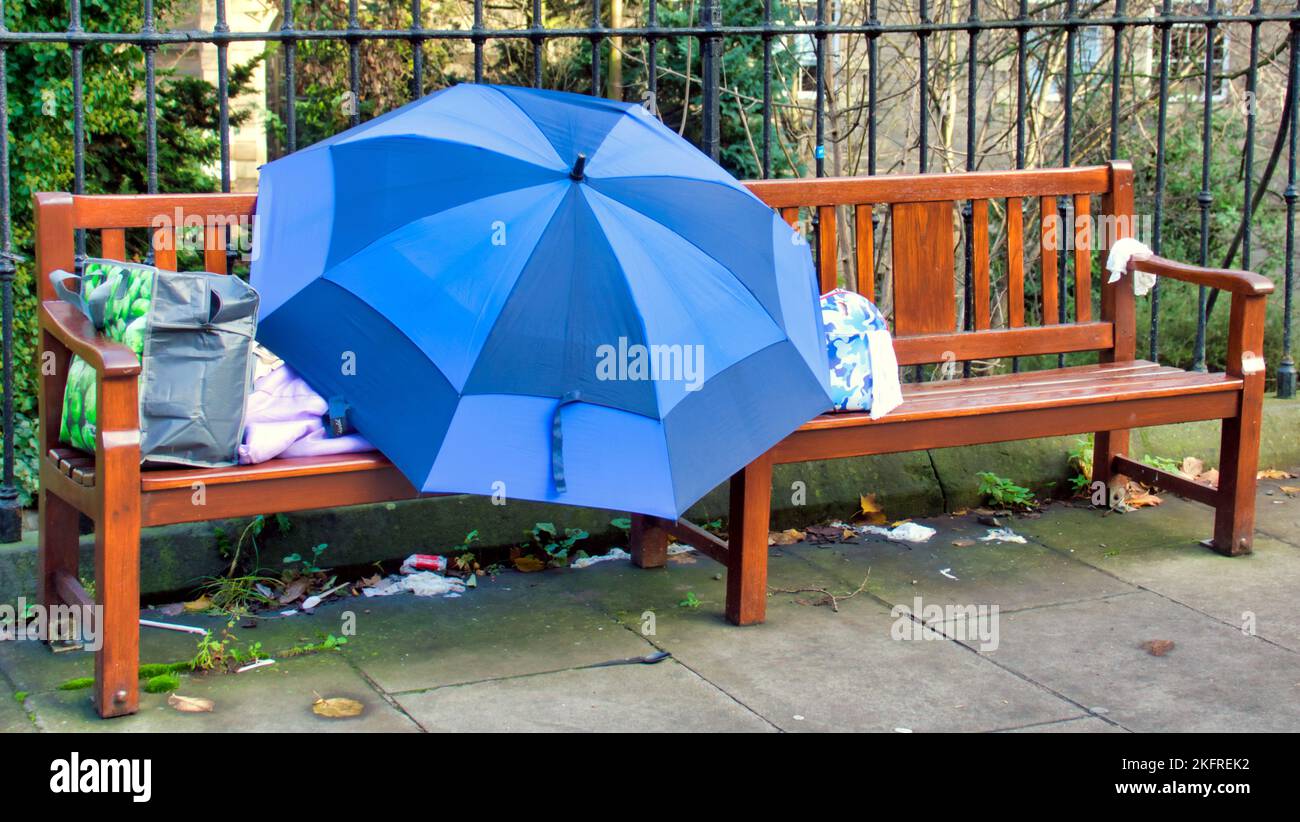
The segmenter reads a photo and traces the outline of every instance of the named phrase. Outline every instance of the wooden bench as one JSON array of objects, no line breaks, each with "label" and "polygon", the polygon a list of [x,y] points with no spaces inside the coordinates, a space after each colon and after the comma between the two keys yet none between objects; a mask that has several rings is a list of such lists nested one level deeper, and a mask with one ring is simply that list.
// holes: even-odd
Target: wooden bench
[{"label": "wooden bench", "polygon": [[[1023,327],[1023,265],[1011,268],[1011,329],[989,329],[987,251],[976,255],[976,329],[955,334],[952,208],[956,202],[975,199],[976,246],[987,249],[987,199],[1075,195],[1076,208],[1101,194],[1105,213],[1132,214],[1131,170],[1116,166],[1060,171],[751,183],[754,192],[795,221],[802,205],[819,211],[823,289],[834,284],[835,205],[855,205],[859,270],[872,270],[870,203],[892,210],[895,322],[901,363],[940,362],[949,351],[957,360],[1100,349],[1102,365],[1078,369],[907,386],[905,406],[877,423],[855,413],[817,418],[732,479],[731,545],[688,523],[633,517],[632,549],[641,567],[663,566],[669,533],[728,566],[727,617],[738,624],[762,621],[766,596],[766,545],[773,463],[1099,430],[1096,476],[1113,481],[1121,470],[1150,481],[1157,473],[1124,459],[1127,428],[1193,419],[1225,418],[1222,487],[1218,492],[1159,474],[1162,484],[1219,508],[1216,545],[1228,552],[1248,551],[1263,374],[1251,364],[1262,345],[1264,296],[1272,285],[1258,275],[1191,268],[1159,260],[1138,263],[1156,273],[1226,289],[1234,294],[1229,374],[1191,374],[1134,361],[1133,299],[1128,289],[1104,288],[1101,319],[1092,322],[1086,302],[1074,324]],[[47,275],[57,269],[74,270],[76,230],[98,231],[104,257],[125,258],[127,228],[149,228],[159,267],[176,268],[176,215],[221,225],[250,218],[254,197],[245,194],[101,196],[42,193],[34,196],[40,307],[40,500],[39,597],[42,604],[102,605],[102,646],[96,654],[94,700],[102,717],[133,713],[138,706],[140,528],[149,526],[407,499],[420,495],[379,453],[272,461],[251,467],[140,470],[136,358],[129,349],[100,337],[74,308],[56,300]],[[57,438],[68,360],[75,353],[96,369],[99,390],[97,448],[93,456],[64,447]],[[78,512],[95,522],[95,597],[93,603],[79,581]],[[206,270],[226,272],[225,232],[205,227],[203,253]],[[1044,288],[1045,314],[1055,317],[1057,294]],[[1078,281],[1091,288],[1086,254]],[[1011,240],[1012,260],[1024,251],[1018,234]],[[1055,286],[1054,267],[1045,282]]]},{"label": "wooden bench", "polygon": [[[1131,260],[1128,276],[1111,286],[1092,263],[1092,250],[1131,233],[1134,222],[1133,173],[1128,163],[1072,169],[757,182],[750,189],[794,224],[801,211],[819,216],[819,276],[823,293],[836,286],[837,207],[852,211],[858,272],[874,271],[873,208],[879,208],[891,227],[892,327],[900,366],[1098,350],[1097,364],[991,376],[904,384],[902,406],[875,422],[865,413],[829,413],[813,419],[731,479],[728,542],[686,523],[633,517],[632,560],[644,568],[664,565],[669,536],[694,546],[727,566],[726,617],[736,625],[763,622],[773,465],[1090,432],[1095,433],[1093,480],[1107,485],[1106,499],[1114,501],[1127,477],[1156,485],[1215,508],[1213,549],[1233,556],[1251,551],[1264,377],[1263,352],[1266,295],[1274,289],[1270,280],[1255,273],[1194,267],[1152,256]],[[1135,301],[1130,278],[1134,269],[1231,293],[1226,373],[1191,373],[1135,358]],[[1218,488],[1203,485],[1132,460],[1127,455],[1131,428],[1210,419],[1223,419]],[[1058,289],[1058,246],[1065,236],[1056,219],[1059,197],[1071,199],[1077,225],[1090,227],[1075,236],[1072,294],[1088,296],[1073,302],[1072,322],[1058,323],[1060,306],[1069,299]],[[994,200],[1006,209],[1005,327],[992,327],[989,212]],[[972,331],[958,331],[956,230],[962,205],[971,207]],[[1025,282],[1032,260],[1026,261],[1025,203],[1038,200],[1037,248],[1042,326],[1026,326]],[[860,292],[874,300],[874,277],[860,275]],[[1099,316],[1093,317],[1094,282],[1100,285]]]}]

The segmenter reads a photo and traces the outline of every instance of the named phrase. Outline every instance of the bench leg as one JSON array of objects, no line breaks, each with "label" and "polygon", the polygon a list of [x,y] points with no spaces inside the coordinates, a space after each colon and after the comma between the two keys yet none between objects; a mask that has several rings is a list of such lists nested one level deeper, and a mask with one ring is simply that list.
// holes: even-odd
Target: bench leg
[{"label": "bench leg", "polygon": [[1248,398],[1243,398],[1242,416],[1224,420],[1222,426],[1219,475],[1219,499],[1215,516],[1213,547],[1218,553],[1233,556],[1251,553],[1253,545],[1260,428],[1260,409],[1254,409],[1254,414],[1247,408]]},{"label": "bench leg", "polygon": [[61,498],[43,488],[40,493],[39,512],[38,563],[39,567],[38,590],[39,604],[46,609],[62,603],[55,584],[56,577],[61,573],[69,573],[75,578],[79,573],[79,514],[75,508]]},{"label": "bench leg", "polygon": [[736,625],[759,624],[766,619],[768,540],[771,501],[772,463],[765,455],[732,476],[730,487],[730,516],[728,528],[726,619]]},{"label": "bench leg", "polygon": [[663,568],[667,562],[668,534],[659,518],[645,515],[632,514],[629,541],[632,563],[639,568]]},{"label": "bench leg", "polygon": [[94,698],[98,712],[103,717],[128,715],[138,711],[138,681],[140,626],[139,595],[140,551],[139,482],[133,487],[123,487],[115,493],[105,493],[100,519],[96,523],[95,559],[96,577],[96,603],[102,610],[102,621],[97,626],[102,644],[96,653]]},{"label": "bench leg", "polygon": [[[1113,461],[1116,456],[1128,456],[1130,441],[1130,431],[1126,430],[1095,432],[1092,479],[1094,488],[1096,482],[1104,483],[1106,490],[1105,507],[1111,507],[1115,502],[1123,500],[1127,478],[1113,472]],[[1091,486],[1088,493],[1092,493]]]}]

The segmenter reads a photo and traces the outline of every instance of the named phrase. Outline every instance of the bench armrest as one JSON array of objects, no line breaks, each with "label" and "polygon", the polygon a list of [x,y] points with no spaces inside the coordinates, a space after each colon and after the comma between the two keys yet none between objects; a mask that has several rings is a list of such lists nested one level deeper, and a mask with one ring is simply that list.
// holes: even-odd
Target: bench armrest
[{"label": "bench armrest", "polygon": [[1154,255],[1139,254],[1132,257],[1129,263],[1129,272],[1140,271],[1246,296],[1262,296],[1274,292],[1274,284],[1267,277],[1250,271],[1202,267],[1177,262]]},{"label": "bench armrest", "polygon": [[89,364],[96,371],[107,377],[121,377],[138,375],[141,369],[139,360],[133,351],[124,345],[110,340],[98,333],[90,321],[72,305],[56,301],[44,301],[41,306],[40,317],[40,327]]}]

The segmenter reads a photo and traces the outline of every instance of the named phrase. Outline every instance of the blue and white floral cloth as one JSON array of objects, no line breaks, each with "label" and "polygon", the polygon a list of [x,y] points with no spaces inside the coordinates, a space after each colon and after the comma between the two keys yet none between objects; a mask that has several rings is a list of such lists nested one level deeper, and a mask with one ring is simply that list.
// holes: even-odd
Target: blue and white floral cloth
[{"label": "blue and white floral cloth", "polygon": [[898,368],[892,341],[885,319],[874,305],[862,295],[842,289],[836,289],[821,297],[821,308],[828,349],[831,395],[836,411],[866,410],[874,420],[886,414],[902,403]]}]

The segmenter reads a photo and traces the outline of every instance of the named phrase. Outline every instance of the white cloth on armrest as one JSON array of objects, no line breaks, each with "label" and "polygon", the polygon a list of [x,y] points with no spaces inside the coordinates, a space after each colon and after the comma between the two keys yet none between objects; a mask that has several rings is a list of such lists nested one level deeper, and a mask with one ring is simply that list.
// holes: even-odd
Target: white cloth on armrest
[{"label": "white cloth on armrest", "polygon": [[[1140,254],[1152,254],[1151,248],[1134,238],[1121,238],[1112,245],[1107,258],[1106,267],[1111,274],[1108,283],[1116,283],[1127,270],[1128,263],[1133,256]],[[1133,275],[1133,287],[1135,296],[1144,296],[1156,282],[1156,275],[1142,271],[1135,271]]]}]

